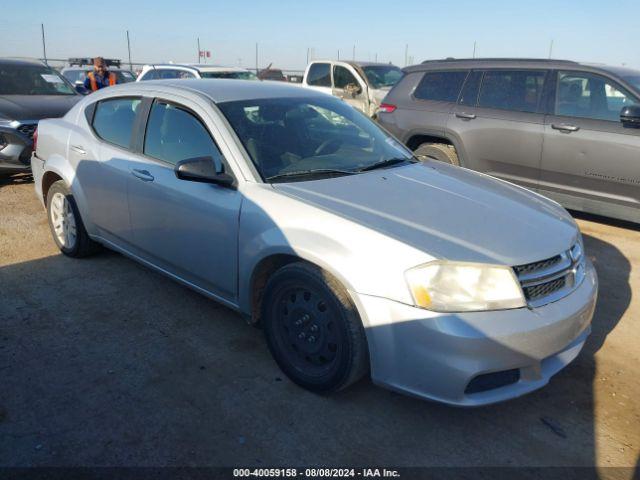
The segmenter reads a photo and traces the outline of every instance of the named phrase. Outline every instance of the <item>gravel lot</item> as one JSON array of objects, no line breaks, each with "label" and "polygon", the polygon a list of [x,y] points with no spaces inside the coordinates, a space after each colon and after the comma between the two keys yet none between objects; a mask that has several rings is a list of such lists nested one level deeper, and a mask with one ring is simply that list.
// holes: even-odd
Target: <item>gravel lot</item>
[{"label": "gravel lot", "polygon": [[[542,390],[507,403],[478,409],[457,409],[413,399],[375,387],[367,380],[332,397],[315,396],[290,383],[271,359],[260,330],[246,325],[237,314],[115,253],[107,252],[82,260],[67,259],[58,253],[50,236],[45,213],[35,198],[30,176],[0,180],[0,466],[69,466],[73,465],[184,466],[378,465],[383,466],[637,466],[640,452],[640,301],[631,293],[640,286],[640,231],[635,226],[583,216],[579,220],[588,253],[595,263],[602,286],[592,334],[580,357]],[[617,478],[632,478],[633,470],[615,470]]]}]

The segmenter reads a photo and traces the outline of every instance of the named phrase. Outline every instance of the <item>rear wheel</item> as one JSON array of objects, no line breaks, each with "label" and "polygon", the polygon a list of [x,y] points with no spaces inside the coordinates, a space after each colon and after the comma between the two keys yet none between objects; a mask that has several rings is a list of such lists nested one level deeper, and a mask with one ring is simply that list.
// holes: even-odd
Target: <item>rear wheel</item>
[{"label": "rear wheel", "polygon": [[300,262],[287,265],[276,272],[268,281],[262,305],[262,317],[267,343],[278,365],[291,380],[308,390],[325,393],[340,390],[360,379],[368,371],[368,354],[364,330],[358,314],[346,290],[335,278],[315,266]]},{"label": "rear wheel", "polygon": [[453,165],[458,166],[460,165],[458,157],[455,149],[452,145],[437,143],[422,143],[414,152],[415,156],[421,159],[432,159]]},{"label": "rear wheel", "polygon": [[93,253],[99,249],[99,245],[90,239],[85,229],[74,199],[66,184],[61,180],[52,184],[47,193],[47,213],[49,224],[54,241],[63,254],[72,257],[81,257],[89,255]]}]

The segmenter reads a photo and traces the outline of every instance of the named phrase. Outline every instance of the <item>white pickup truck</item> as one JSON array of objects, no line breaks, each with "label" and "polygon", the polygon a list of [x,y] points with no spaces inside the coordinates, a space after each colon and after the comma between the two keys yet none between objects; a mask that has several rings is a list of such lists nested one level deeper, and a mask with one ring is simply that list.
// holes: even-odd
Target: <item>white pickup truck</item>
[{"label": "white pickup truck", "polygon": [[391,64],[366,62],[346,61],[318,60],[310,63],[306,68],[302,84],[306,87],[315,89],[338,97],[373,118],[378,107],[390,89],[403,75],[401,69]]}]

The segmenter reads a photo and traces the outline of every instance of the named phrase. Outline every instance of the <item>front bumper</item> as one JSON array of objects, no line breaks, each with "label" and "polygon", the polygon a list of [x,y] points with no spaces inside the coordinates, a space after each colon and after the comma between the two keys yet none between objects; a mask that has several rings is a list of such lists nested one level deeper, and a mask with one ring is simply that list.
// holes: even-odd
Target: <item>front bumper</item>
[{"label": "front bumper", "polygon": [[29,135],[23,133],[17,129],[10,126],[0,126],[0,174],[5,174],[22,172],[30,170],[30,161],[33,142]]},{"label": "front bumper", "polygon": [[[372,380],[376,383],[404,393],[457,406],[478,406],[502,401],[520,396],[546,385],[551,377],[571,362],[581,350],[589,333],[596,301],[598,284],[595,269],[587,260],[585,278],[577,289],[562,299],[538,308],[523,308],[510,310],[448,314],[432,312],[382,298],[351,292],[365,326],[370,353]],[[499,378],[505,372],[513,381],[491,388],[491,377]]]}]

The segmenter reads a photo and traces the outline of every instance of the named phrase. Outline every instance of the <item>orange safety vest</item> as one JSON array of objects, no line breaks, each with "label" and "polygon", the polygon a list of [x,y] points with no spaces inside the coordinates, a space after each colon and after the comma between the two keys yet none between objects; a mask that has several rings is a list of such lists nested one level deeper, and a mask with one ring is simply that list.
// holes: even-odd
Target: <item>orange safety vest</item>
[{"label": "orange safety vest", "polygon": [[[91,90],[95,92],[99,89],[98,88],[97,82],[95,76],[93,72],[89,72],[87,75],[90,80]],[[109,86],[117,85],[116,84],[116,77],[115,73],[111,72],[109,74]]]}]

